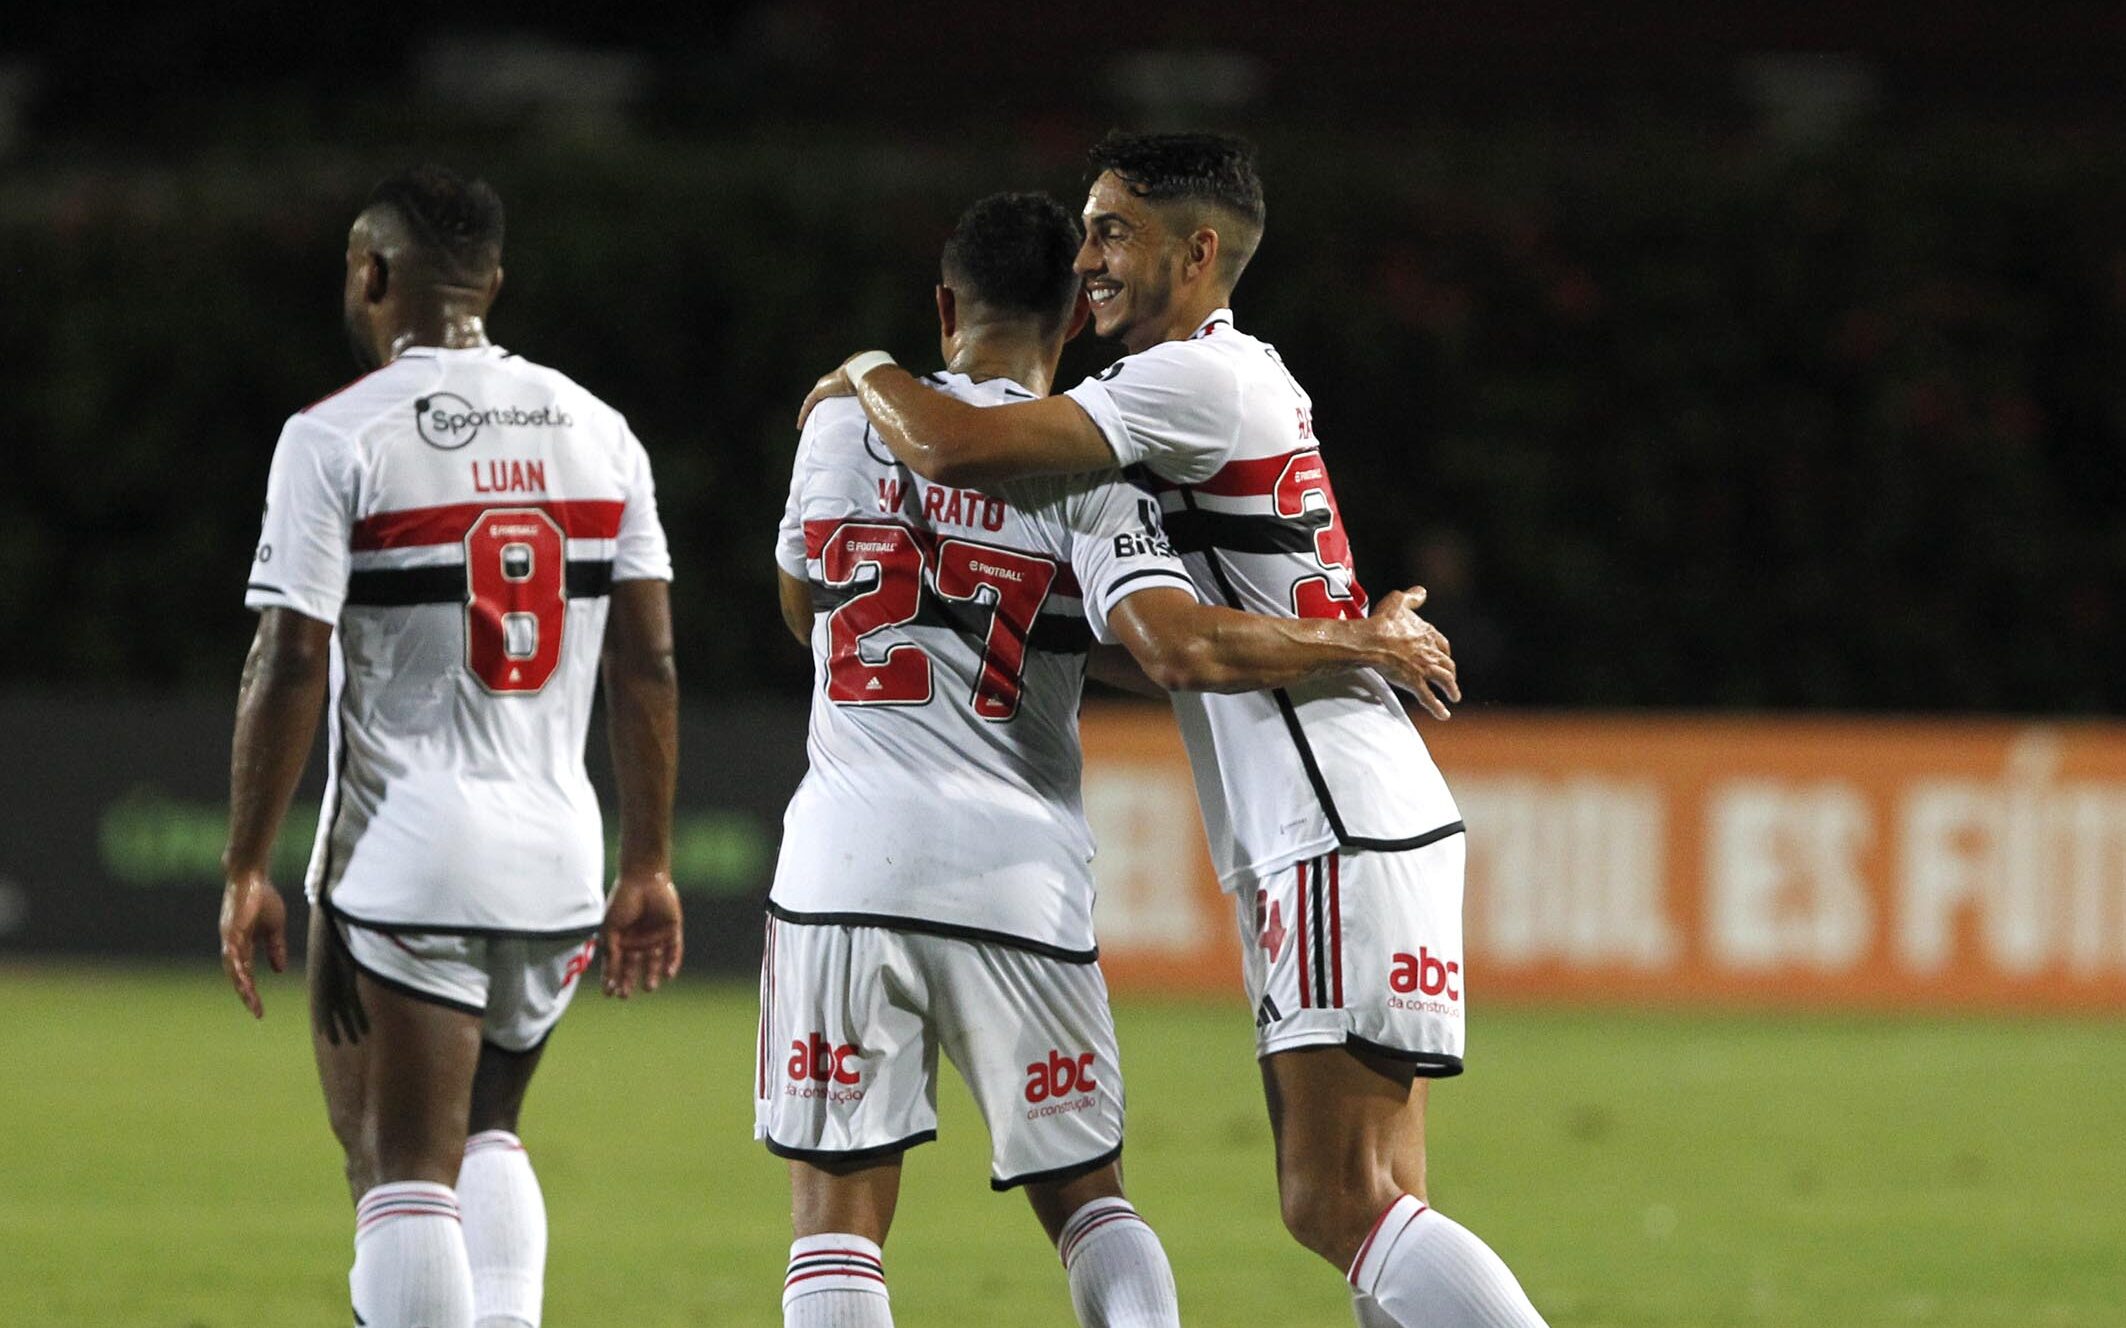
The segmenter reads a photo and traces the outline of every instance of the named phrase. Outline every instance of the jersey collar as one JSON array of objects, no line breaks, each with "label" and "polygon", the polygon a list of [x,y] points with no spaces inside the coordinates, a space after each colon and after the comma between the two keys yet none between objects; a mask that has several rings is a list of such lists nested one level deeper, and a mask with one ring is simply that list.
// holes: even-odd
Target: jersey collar
[{"label": "jersey collar", "polygon": [[1228,306],[1213,311],[1190,335],[1188,339],[1193,340],[1212,335],[1220,324],[1232,328],[1234,321],[1232,311]]},{"label": "jersey collar", "polygon": [[489,357],[504,358],[512,355],[497,344],[491,343],[482,346],[449,348],[426,345],[411,346],[396,356],[393,360],[424,359],[472,359]]}]

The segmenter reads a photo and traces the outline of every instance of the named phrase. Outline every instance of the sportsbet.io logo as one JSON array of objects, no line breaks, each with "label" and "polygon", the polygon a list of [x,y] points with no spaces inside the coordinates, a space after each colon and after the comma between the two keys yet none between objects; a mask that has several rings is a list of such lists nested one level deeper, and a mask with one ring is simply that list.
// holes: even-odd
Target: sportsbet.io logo
[{"label": "sportsbet.io logo", "polygon": [[474,442],[484,428],[572,427],[574,419],[555,406],[546,405],[530,408],[514,405],[497,408],[480,408],[456,393],[438,392],[417,399],[414,403],[416,432],[425,443],[440,450],[452,451],[461,449]]}]

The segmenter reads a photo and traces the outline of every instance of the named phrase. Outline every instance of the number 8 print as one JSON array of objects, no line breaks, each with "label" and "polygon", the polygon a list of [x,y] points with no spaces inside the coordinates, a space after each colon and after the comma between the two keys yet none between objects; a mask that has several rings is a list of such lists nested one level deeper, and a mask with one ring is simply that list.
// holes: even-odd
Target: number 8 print
[{"label": "number 8 print", "polygon": [[484,511],[465,536],[467,586],[466,627],[466,666],[491,693],[538,693],[558,667],[566,621],[566,538],[560,526],[547,513],[530,507]]}]

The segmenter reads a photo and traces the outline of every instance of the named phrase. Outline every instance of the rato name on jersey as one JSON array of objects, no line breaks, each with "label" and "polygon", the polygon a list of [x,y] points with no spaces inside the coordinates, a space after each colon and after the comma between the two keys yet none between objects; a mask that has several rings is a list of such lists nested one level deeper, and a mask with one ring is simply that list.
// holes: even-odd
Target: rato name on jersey
[{"label": "rato name on jersey", "polygon": [[[807,775],[789,806],[770,908],[784,920],[879,925],[996,940],[1073,961],[1093,958],[1091,840],[1081,806],[1077,714],[1089,644],[1109,638],[1105,614],[1126,595],[1157,584],[1195,593],[1160,529],[1157,505],[1141,491],[1112,478],[1065,477],[1000,485],[993,494],[933,484],[894,462],[853,401],[830,400],[814,411],[802,438],[778,546],[778,565],[811,587],[815,676]],[[931,386],[982,406],[1030,398],[1014,383],[938,373]]]}]

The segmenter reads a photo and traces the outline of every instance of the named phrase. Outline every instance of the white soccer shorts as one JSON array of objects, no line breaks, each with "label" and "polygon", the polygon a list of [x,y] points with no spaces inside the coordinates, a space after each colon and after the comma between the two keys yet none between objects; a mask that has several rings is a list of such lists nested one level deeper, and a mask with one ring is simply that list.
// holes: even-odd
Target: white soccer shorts
[{"label": "white soccer shorts", "polygon": [[849,1162],[892,1155],[935,1138],[939,1053],[951,1061],[971,1089],[991,1136],[993,1189],[1079,1175],[1115,1159],[1121,1151],[1124,1105],[1116,1039],[1103,975],[1096,964],[1062,961],[1003,944],[867,926],[793,923],[769,918],[766,932],[757,1059],[755,1137],[780,1156],[818,1162]]},{"label": "white soccer shorts", "polygon": [[596,953],[596,939],[558,939],[424,933],[382,932],[336,918],[332,919],[358,968],[377,983],[420,999],[483,1017],[483,1039],[509,1052],[526,1052],[542,1044],[564,1013]]},{"label": "white soccer shorts", "polygon": [[1443,1077],[1461,1073],[1464,1042],[1464,979],[1461,914],[1466,839],[1456,834],[1419,848],[1389,852],[1334,852],[1284,868],[1252,894],[1235,892],[1236,918],[1241,934],[1247,997],[1256,1014],[1258,1058],[1307,1046],[1345,1044],[1413,1064],[1420,1076]]}]

